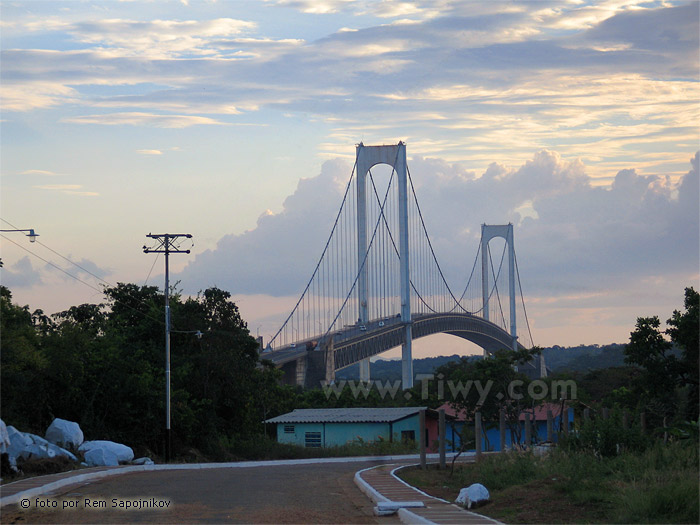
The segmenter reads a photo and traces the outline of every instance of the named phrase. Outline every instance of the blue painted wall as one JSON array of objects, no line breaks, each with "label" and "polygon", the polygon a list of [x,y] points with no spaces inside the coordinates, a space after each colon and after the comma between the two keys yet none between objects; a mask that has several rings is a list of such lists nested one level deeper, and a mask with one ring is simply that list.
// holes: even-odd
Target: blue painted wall
[{"label": "blue painted wall", "polygon": [[[448,426],[446,434],[447,436],[447,450],[450,451],[459,449],[461,441],[460,436],[461,429],[465,422],[459,421]],[[486,429],[486,435],[489,441],[482,437],[482,451],[500,451],[500,434],[498,426]],[[532,434],[533,443],[541,443],[546,441],[547,437],[547,421],[538,421],[533,425]],[[561,416],[553,417],[553,442],[558,442],[558,430],[560,427]],[[511,433],[506,426],[506,448],[512,447]],[[569,411],[569,418],[570,428],[573,428],[574,418],[574,412],[571,408]],[[521,439],[520,444],[524,444],[525,440],[524,422],[521,422]],[[451,443],[454,443],[454,448],[451,448]]]}]

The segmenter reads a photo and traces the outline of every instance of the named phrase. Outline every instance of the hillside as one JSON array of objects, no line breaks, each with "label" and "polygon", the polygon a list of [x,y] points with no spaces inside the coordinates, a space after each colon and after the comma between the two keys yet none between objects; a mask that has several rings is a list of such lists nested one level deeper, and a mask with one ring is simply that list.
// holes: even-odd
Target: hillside
[{"label": "hillside", "polygon": [[[624,344],[611,344],[602,346],[596,345],[581,345],[574,347],[566,347],[556,346],[544,348],[543,352],[548,369],[552,372],[571,371],[587,372],[591,370],[622,366],[624,365]],[[371,364],[370,375],[373,380],[390,381],[401,380],[401,359],[385,360],[381,358]],[[449,356],[441,356],[413,360],[414,374],[430,374],[438,367],[446,363],[459,360],[461,356],[456,354]],[[359,380],[359,365],[355,364],[336,373],[336,379]],[[472,359],[481,359],[481,356],[471,356]]]}]

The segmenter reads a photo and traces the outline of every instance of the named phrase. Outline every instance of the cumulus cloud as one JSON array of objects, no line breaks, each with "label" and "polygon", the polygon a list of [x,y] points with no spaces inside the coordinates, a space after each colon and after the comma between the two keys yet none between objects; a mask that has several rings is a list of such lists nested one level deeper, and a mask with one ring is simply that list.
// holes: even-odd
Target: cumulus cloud
[{"label": "cumulus cloud", "polygon": [[205,288],[211,285],[216,285],[225,289],[247,294],[263,293],[273,295],[295,294],[299,289],[300,282],[312,275],[314,258],[319,258],[342,199],[342,193],[349,174],[346,163],[339,160],[324,162],[321,174],[313,178],[300,180],[295,192],[285,200],[283,210],[276,214],[268,210],[259,217],[255,228],[240,235],[228,235],[219,240],[216,248],[197,255],[194,262],[188,265],[182,273],[183,286]]},{"label": "cumulus cloud", "polygon": [[42,283],[41,274],[35,269],[34,269],[28,256],[24,256],[10,267],[5,267],[0,270],[2,277],[2,284],[10,288],[24,288],[33,286]]},{"label": "cumulus cloud", "polygon": [[111,270],[98,266],[95,262],[89,259],[83,258],[79,260],[73,260],[73,257],[69,255],[67,258],[70,265],[64,265],[63,272],[51,265],[45,265],[44,270],[51,273],[56,273],[64,280],[68,280],[72,279],[70,275],[79,276],[82,278],[93,278],[102,279],[112,273]]},{"label": "cumulus cloud", "polygon": [[[516,169],[494,163],[480,175],[439,159],[414,158],[409,161],[409,169],[431,238],[441,264],[455,290],[463,287],[476,254],[481,223],[498,224],[512,222],[516,225],[515,242],[520,270],[533,296],[599,292],[607,287],[628,285],[667,271],[695,278],[698,258],[698,154],[693,158],[691,168],[676,185],[668,178],[640,174],[633,170],[619,170],[611,187],[596,186],[580,160],[565,160],[556,152],[542,150]],[[236,293],[250,294],[287,295],[301,292],[316,263],[342,199],[342,183],[349,178],[351,166],[343,160],[327,161],[318,177],[302,180],[293,195],[287,198],[281,213],[263,213],[254,229],[239,235],[229,235],[221,239],[216,248],[198,255],[179,276],[185,286],[194,290],[215,284]]]}]

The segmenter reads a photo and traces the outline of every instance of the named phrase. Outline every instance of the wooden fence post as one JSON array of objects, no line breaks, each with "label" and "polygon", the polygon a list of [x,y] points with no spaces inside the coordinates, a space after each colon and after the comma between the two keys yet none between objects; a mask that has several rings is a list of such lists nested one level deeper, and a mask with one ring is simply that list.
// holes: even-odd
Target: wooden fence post
[{"label": "wooden fence post", "polygon": [[525,414],[525,443],[528,449],[532,446],[532,438],[531,419],[531,415],[528,411]]},{"label": "wooden fence post", "polygon": [[421,469],[426,470],[426,435],[425,437],[426,429],[426,412],[424,409],[419,411],[419,428],[420,434],[419,439],[420,455],[420,459]]},{"label": "wooden fence post", "polygon": [[506,442],[506,433],[505,414],[505,410],[501,409],[499,413],[499,428],[500,450],[501,452],[505,452],[506,448],[505,444]]},{"label": "wooden fence post", "polygon": [[446,455],[445,451],[446,447],[446,434],[445,413],[444,409],[440,409],[438,413],[439,415],[439,469],[446,469]]},{"label": "wooden fence post", "polygon": [[482,451],[482,441],[481,443],[482,435],[482,429],[481,414],[478,410],[475,414],[475,451],[477,460],[480,459]]}]

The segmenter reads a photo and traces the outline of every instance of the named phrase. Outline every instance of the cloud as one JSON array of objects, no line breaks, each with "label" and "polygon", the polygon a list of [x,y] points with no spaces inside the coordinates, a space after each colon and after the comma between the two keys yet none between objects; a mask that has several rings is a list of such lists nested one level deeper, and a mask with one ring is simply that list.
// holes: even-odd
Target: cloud
[{"label": "cloud", "polygon": [[185,56],[215,56],[219,53],[216,47],[210,45],[216,39],[243,34],[256,28],[257,24],[253,22],[228,18],[218,18],[210,20],[160,20],[144,21],[124,19],[108,19],[83,21],[72,24],[59,23],[58,28],[54,22],[48,28],[44,22],[36,22],[28,24],[28,28],[35,30],[49,29],[54,31],[60,29],[71,34],[75,40],[87,44],[98,45],[116,55],[125,56],[141,56],[153,59]]},{"label": "cloud", "polygon": [[274,3],[280,6],[293,8],[302,12],[312,14],[328,14],[340,12],[347,7],[351,7],[355,0],[265,0],[265,1]]},{"label": "cloud", "polygon": [[137,150],[137,153],[144,155],[154,155],[158,156],[163,154],[163,152],[159,150],[153,149],[141,149]]},{"label": "cloud", "polygon": [[[367,142],[406,139],[424,154],[464,163],[484,171],[493,157],[512,165],[525,162],[533,151],[545,148],[586,160],[591,177],[613,177],[614,171],[643,161],[649,167],[649,144],[663,144],[677,167],[697,141],[696,106],[700,88],[695,79],[698,66],[696,43],[691,36],[699,32],[693,5],[648,9],[666,3],[626,1],[590,5],[565,2],[498,3],[310,2],[282,2],[284,6],[306,12],[311,9],[357,15],[349,20],[362,22],[353,32],[340,29],[308,42],[289,30],[274,36],[262,34],[254,22],[220,18],[199,21],[159,20],[144,23],[127,17],[98,20],[33,22],[32,31],[59,31],[81,42],[85,48],[65,51],[8,49],[3,52],[3,96],[10,95],[3,107],[16,112],[64,104],[101,109],[115,113],[88,112],[64,118],[60,122],[87,125],[124,125],[180,129],[198,125],[260,125],[239,118],[256,112],[259,117],[292,113],[331,124],[328,139],[319,145],[319,155],[326,159],[362,137]],[[108,95],[95,95],[94,86],[112,86]],[[145,55],[149,46],[162,56],[155,60]]]},{"label": "cloud", "polygon": [[213,284],[229,290],[249,294],[264,293],[274,295],[294,294],[299,290],[300,282],[310,276],[313,269],[312,259],[319,256],[341,201],[347,172],[344,161],[335,160],[324,163],[321,174],[316,177],[300,181],[295,192],[285,200],[283,210],[277,214],[267,211],[258,218],[256,228],[240,235],[228,235],[219,240],[216,248],[197,255],[194,262],[188,265],[182,274],[183,283],[194,288],[205,288]]},{"label": "cloud", "polygon": [[224,123],[211,118],[206,117],[182,115],[164,115],[135,112],[126,112],[122,113],[116,113],[89,115],[66,118],[62,122],[81,124],[122,125],[145,126],[163,128],[171,128],[180,129],[195,125],[224,125]]},{"label": "cloud", "polygon": [[2,276],[2,284],[10,288],[23,288],[41,284],[42,280],[39,272],[34,269],[28,256],[24,256],[9,268],[5,267],[0,269]]},{"label": "cloud", "polygon": [[[565,159],[555,152],[542,150],[516,169],[494,163],[480,176],[443,160],[415,157],[409,160],[409,168],[432,242],[449,283],[458,291],[463,287],[476,254],[481,224],[516,224],[515,245],[524,286],[533,297],[586,293],[591,294],[631,285],[667,272],[685,276],[689,281],[697,275],[698,247],[698,154],[692,159],[691,168],[676,185],[667,177],[640,174],[633,170],[619,170],[610,187],[595,186],[582,161]],[[302,180],[280,213],[263,213],[254,229],[239,235],[227,235],[219,241],[216,248],[197,255],[179,276],[184,286],[195,291],[213,284],[241,294],[293,295],[301,292],[317,261],[341,202],[343,184],[349,177],[351,166],[343,160],[327,161],[318,177]]]},{"label": "cloud", "polygon": [[75,261],[70,254],[67,258],[70,264],[62,264],[64,272],[51,265],[45,265],[44,270],[51,273],[56,273],[64,280],[71,280],[70,275],[79,276],[82,278],[96,278],[100,280],[113,273],[111,270],[100,267],[93,261],[85,258]]},{"label": "cloud", "polygon": [[56,173],[51,171],[45,170],[30,169],[28,170],[23,171],[19,174],[24,175],[31,175],[52,176],[56,176],[60,175]]},{"label": "cloud", "polygon": [[54,184],[50,185],[37,185],[33,187],[35,188],[44,190],[55,191],[62,193],[71,195],[84,196],[99,196],[99,192],[85,191],[81,189],[83,186],[79,184]]}]

